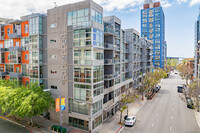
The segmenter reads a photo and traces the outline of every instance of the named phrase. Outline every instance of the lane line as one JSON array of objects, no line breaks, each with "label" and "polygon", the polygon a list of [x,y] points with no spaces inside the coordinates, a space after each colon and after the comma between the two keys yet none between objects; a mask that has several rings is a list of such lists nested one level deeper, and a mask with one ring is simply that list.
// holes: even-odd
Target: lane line
[{"label": "lane line", "polygon": [[172,131],[172,127],[170,125],[170,133]]},{"label": "lane line", "polygon": [[10,122],[16,124],[17,125],[25,128],[25,126],[16,122],[13,121],[6,118],[0,116],[0,118]]},{"label": "lane line", "polygon": [[152,125],[153,128],[154,124],[154,122]]}]

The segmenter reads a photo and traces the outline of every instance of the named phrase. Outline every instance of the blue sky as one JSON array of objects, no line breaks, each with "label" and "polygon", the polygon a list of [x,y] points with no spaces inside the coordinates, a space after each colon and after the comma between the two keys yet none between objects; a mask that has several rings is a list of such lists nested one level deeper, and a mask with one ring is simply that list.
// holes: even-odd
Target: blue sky
[{"label": "blue sky", "polygon": [[[196,4],[191,6],[189,2],[180,2],[182,3],[177,2],[169,1],[169,3],[173,3],[169,6],[163,8],[165,15],[166,23],[165,21],[166,29],[166,39],[168,46],[168,50],[167,55],[170,56],[192,57],[194,56],[194,28],[195,22],[199,14],[199,8],[200,4]],[[140,11],[141,5],[137,6],[139,7],[135,7],[134,11],[130,12],[126,11],[127,10],[120,11],[104,12],[104,16],[115,15],[121,19],[122,21],[122,28],[133,28],[139,31],[140,33]]]},{"label": "blue sky", "polygon": [[[199,13],[200,0],[159,0],[164,8],[165,17],[166,21],[166,39],[168,46],[168,56],[175,56],[194,57],[194,25]],[[46,13],[48,9],[54,8],[56,1],[56,5],[59,6],[84,0],[1,0],[0,9],[0,17],[7,18],[12,18],[18,19],[22,16],[33,13]],[[122,20],[122,28],[134,28],[140,32],[140,10],[145,0],[92,0],[99,4],[104,8],[104,16],[115,15]],[[152,0],[155,2],[157,0]]]}]

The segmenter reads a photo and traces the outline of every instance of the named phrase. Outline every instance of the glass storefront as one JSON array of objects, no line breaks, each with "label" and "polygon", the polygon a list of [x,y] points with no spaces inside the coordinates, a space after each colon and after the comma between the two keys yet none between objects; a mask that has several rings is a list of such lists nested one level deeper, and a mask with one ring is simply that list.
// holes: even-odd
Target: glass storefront
[{"label": "glass storefront", "polygon": [[95,119],[92,123],[92,128],[94,129],[99,126],[102,122],[102,115],[101,115],[96,118]]},{"label": "glass storefront", "polygon": [[71,117],[69,117],[69,125],[75,127],[85,130],[88,130],[89,128],[89,122],[84,120],[79,119]]}]

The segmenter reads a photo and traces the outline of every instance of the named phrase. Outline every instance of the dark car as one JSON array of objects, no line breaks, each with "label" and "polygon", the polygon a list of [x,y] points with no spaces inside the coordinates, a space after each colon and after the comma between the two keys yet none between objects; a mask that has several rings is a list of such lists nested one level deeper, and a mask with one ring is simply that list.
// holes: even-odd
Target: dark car
[{"label": "dark car", "polygon": [[194,106],[192,101],[189,97],[187,100],[186,98],[187,108],[189,108],[194,109]]},{"label": "dark car", "polygon": [[177,90],[179,93],[183,93],[183,85],[179,85],[177,88],[179,89]]}]

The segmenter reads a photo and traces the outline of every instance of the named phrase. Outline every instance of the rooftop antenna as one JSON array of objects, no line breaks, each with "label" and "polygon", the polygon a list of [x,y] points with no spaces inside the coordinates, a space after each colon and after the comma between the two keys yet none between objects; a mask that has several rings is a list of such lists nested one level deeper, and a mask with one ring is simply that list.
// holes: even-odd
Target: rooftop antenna
[{"label": "rooftop antenna", "polygon": [[57,6],[56,2],[55,1],[54,4],[56,8]]}]

